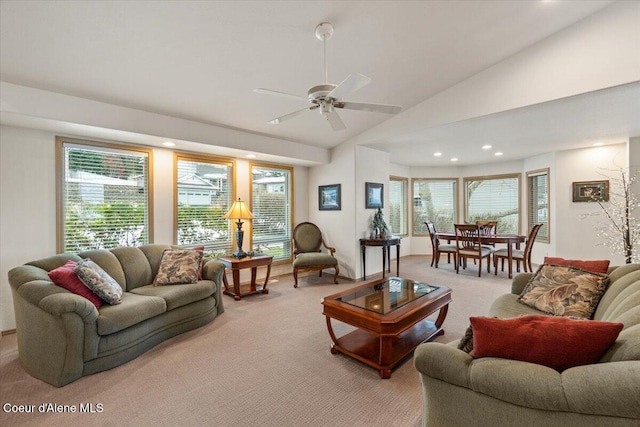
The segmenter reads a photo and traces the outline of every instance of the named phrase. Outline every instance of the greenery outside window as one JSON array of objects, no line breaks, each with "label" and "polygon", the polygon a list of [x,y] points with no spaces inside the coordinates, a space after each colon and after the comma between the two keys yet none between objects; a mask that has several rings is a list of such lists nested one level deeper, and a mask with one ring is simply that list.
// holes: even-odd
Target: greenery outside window
[{"label": "greenery outside window", "polygon": [[421,178],[412,179],[413,199],[413,236],[428,235],[428,231],[425,222],[429,221],[433,222],[437,231],[453,231],[454,225],[457,221],[457,214],[458,210],[457,205],[457,186],[458,182],[457,178],[437,178],[433,179]]},{"label": "greenery outside window", "polygon": [[78,252],[97,249],[106,249],[122,246],[137,246],[150,243],[152,239],[152,149],[58,137],[56,142],[57,196],[57,251],[62,252]]},{"label": "greenery outside window", "polygon": [[465,204],[465,222],[474,223],[479,220],[487,220],[498,221],[497,228],[497,233],[505,233],[518,234],[520,227],[519,221],[520,191],[520,174],[510,174],[493,176],[464,178]]},{"label": "greenery outside window", "polygon": [[235,227],[230,221],[223,218],[224,214],[228,211],[234,199],[234,161],[206,156],[175,153],[174,157],[175,173],[174,198],[175,202],[175,240],[177,244],[187,247],[203,246],[214,255],[226,254],[233,252],[233,232],[231,227]]},{"label": "greenery outside window", "polygon": [[293,168],[284,166],[255,163],[251,163],[252,184],[251,199],[251,210],[254,216],[252,223],[252,250],[261,252],[273,256],[274,261],[290,260],[292,256],[291,249],[291,242],[293,218]]},{"label": "greenery outside window", "polygon": [[549,202],[550,198],[549,191],[549,168],[540,170],[526,172],[527,180],[527,220],[528,230],[531,230],[535,224],[543,224],[538,232],[536,240],[547,243],[550,241],[549,222]]},{"label": "greenery outside window", "polygon": [[407,223],[408,217],[407,193],[408,189],[408,179],[404,178],[391,176],[389,186],[390,187],[389,194],[390,199],[389,214],[389,226],[393,235],[408,235],[408,227]]}]

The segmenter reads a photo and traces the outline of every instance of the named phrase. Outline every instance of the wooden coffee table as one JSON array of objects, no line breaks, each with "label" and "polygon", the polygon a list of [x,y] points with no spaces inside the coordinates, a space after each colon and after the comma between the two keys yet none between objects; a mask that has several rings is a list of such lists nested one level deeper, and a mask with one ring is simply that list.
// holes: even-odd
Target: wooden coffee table
[{"label": "wooden coffee table", "polygon": [[[340,352],[358,360],[378,370],[381,378],[390,378],[392,369],[405,359],[420,344],[438,335],[445,334],[442,328],[451,300],[451,290],[444,286],[436,286],[396,277],[390,277],[372,282],[325,297],[322,302],[328,330],[332,340],[331,350],[333,354]],[[335,336],[331,322],[331,318],[356,327],[357,329],[339,338]],[[439,309],[437,320],[433,322],[425,318]]]}]

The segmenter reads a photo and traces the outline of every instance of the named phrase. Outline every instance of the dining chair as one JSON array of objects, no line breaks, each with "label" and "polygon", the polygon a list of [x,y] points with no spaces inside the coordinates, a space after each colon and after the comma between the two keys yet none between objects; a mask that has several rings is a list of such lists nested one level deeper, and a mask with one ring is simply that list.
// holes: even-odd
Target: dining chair
[{"label": "dining chair", "polygon": [[[321,278],[323,269],[334,269],[335,273],[334,279],[334,283],[338,284],[339,267],[338,262],[334,255],[335,248],[327,246],[317,225],[310,222],[302,222],[294,228],[292,237],[293,253],[294,257],[293,264],[294,288],[298,288],[298,272],[304,270],[318,270]],[[321,251],[324,246],[325,252]]]},{"label": "dining chair", "polygon": [[[512,249],[512,261],[516,260],[516,271],[520,273],[520,262],[523,262],[525,272],[529,271],[533,272],[531,260],[531,251],[539,230],[543,224],[535,224],[532,228],[527,238],[524,250]],[[508,248],[496,250],[493,254],[494,274],[497,275],[497,268],[498,260],[501,260],[501,271],[504,271],[504,263],[505,259],[508,259]]]},{"label": "dining chair", "polygon": [[452,262],[451,261],[451,254],[454,258],[454,262],[458,263],[457,262],[457,246],[452,244],[440,244],[439,240],[436,234],[436,228],[434,222],[425,222],[430,236],[433,249],[433,253],[432,257],[431,266],[433,267],[435,262],[435,268],[438,268],[438,265],[440,258],[441,253],[446,253],[448,263]]},{"label": "dining chair", "polygon": [[482,265],[482,259],[487,257],[487,272],[490,273],[490,268],[491,264],[490,257],[493,252],[493,248],[481,245],[479,226],[475,224],[455,224],[456,243],[457,251],[456,273],[459,273],[459,267],[460,261],[463,261],[463,268],[466,268],[466,261],[468,257],[478,261],[478,276],[481,277]]}]

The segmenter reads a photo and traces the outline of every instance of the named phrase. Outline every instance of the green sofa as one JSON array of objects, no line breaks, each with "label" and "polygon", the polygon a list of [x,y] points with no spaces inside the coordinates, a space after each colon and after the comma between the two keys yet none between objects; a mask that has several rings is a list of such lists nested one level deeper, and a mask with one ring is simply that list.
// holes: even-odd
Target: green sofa
[{"label": "green sofa", "polygon": [[[221,295],[221,285],[225,266],[217,261],[208,261],[203,268],[203,279],[194,284],[159,286],[152,285],[159,268],[163,251],[172,246],[154,244],[138,247],[122,247],[109,250],[98,250],[75,254],[65,253],[30,262],[9,271],[9,278],[14,302],[19,358],[22,365],[29,374],[52,385],[60,387],[87,375],[113,368],[135,358],[166,339],[207,324],[224,311]],[[107,272],[123,289],[122,303],[117,305],[104,304],[98,309],[88,300],[56,285],[49,279],[47,272],[64,265],[67,260],[79,261],[83,258],[90,258]]]},{"label": "green sofa", "polygon": [[[640,426],[640,264],[629,264],[624,266],[608,269],[611,283],[599,304],[593,318],[599,320],[621,322],[624,326],[615,343],[598,363],[570,368],[560,373],[548,367],[525,362],[496,358],[473,358],[465,352],[457,349],[458,341],[447,344],[437,343],[423,343],[414,352],[414,363],[421,376],[423,395],[423,426],[461,426],[489,427],[502,426],[564,426]],[[525,273],[514,277],[511,293],[500,296],[491,306],[488,316],[511,318],[528,314],[545,314],[515,301],[533,274]]]}]

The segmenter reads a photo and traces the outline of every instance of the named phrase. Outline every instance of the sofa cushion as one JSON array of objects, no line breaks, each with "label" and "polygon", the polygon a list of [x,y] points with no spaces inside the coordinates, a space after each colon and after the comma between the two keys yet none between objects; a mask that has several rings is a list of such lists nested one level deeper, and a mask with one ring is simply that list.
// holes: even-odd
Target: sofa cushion
[{"label": "sofa cushion", "polygon": [[177,284],[192,284],[197,282],[200,274],[203,254],[201,251],[185,250],[164,250],[158,273],[154,281],[154,285],[159,286]]},{"label": "sofa cushion", "polygon": [[548,316],[524,316],[510,319],[499,319],[484,317],[470,317],[473,333],[473,350],[470,355],[477,358],[486,357],[495,357],[523,361],[547,366],[560,372],[571,367],[596,363],[615,341],[623,327],[623,323],[587,320]]},{"label": "sofa cushion", "polygon": [[130,292],[138,295],[153,296],[163,298],[167,306],[167,312],[174,309],[211,296],[216,290],[216,286],[215,282],[206,280],[191,284],[186,284],[158,286],[150,285],[137,288]]},{"label": "sofa cushion", "polygon": [[570,266],[582,269],[590,272],[603,274],[607,273],[610,261],[608,260],[576,260],[566,259],[559,257],[544,257],[544,264],[556,265],[563,266]]},{"label": "sofa cushion", "polygon": [[159,297],[138,295],[126,292],[122,294],[121,304],[115,305],[105,305],[99,310],[99,314],[97,322],[97,330],[99,335],[108,335],[122,330],[167,311],[165,299]]},{"label": "sofa cushion", "polygon": [[128,291],[140,286],[144,286],[152,283],[153,279],[151,267],[144,253],[138,247],[120,247],[109,250],[115,255],[122,266],[126,281],[126,285],[125,289]]},{"label": "sofa cushion", "polygon": [[123,291],[119,284],[100,267],[89,258],[78,262],[75,268],[75,271],[81,281],[92,291],[106,302],[113,305],[120,304]]},{"label": "sofa cushion", "polygon": [[591,318],[600,299],[606,290],[609,280],[607,276],[590,272],[573,267],[553,266],[544,264],[538,270],[535,276],[533,276],[518,299],[521,303],[535,308],[543,312],[559,316],[570,316],[582,318]]},{"label": "sofa cushion", "polygon": [[48,272],[48,275],[55,284],[75,294],[82,296],[92,302],[96,308],[100,308],[103,304],[103,300],[86,286],[78,277],[75,271],[77,262],[69,259],[64,265]]}]

